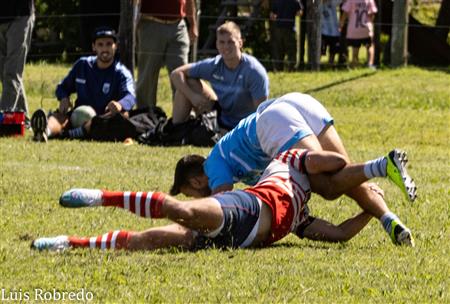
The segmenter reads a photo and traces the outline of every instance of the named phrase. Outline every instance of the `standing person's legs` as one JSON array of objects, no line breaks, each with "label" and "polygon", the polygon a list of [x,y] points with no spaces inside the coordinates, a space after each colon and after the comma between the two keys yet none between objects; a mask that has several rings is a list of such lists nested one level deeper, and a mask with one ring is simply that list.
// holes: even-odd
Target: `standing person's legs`
[{"label": "standing person's legs", "polygon": [[293,71],[296,66],[297,44],[296,36],[294,31],[290,29],[285,29],[284,39],[285,41],[284,43],[288,61],[287,66],[288,71]]},{"label": "standing person's legs", "polygon": [[374,66],[375,50],[375,46],[372,40],[372,38],[370,43],[366,45],[367,51],[368,65],[369,67],[373,67]]},{"label": "standing person's legs", "polygon": [[[7,43],[6,36],[8,29],[8,23],[2,23],[4,24],[0,24],[0,81],[2,81],[3,88],[6,86],[3,84],[4,74],[4,66],[7,56],[6,58],[7,52]],[[0,100],[0,106],[1,104],[1,98]],[[2,109],[1,106],[0,109]]]},{"label": "standing person's legs", "polygon": [[273,45],[273,60],[274,70],[275,72],[279,71],[283,71],[283,65],[284,53],[282,45],[282,36],[281,29],[274,23],[273,29],[272,34],[273,32],[273,37],[271,37],[271,41]]},{"label": "standing person's legs", "polygon": [[157,92],[159,73],[165,59],[165,50],[167,43],[167,36],[166,25],[151,21],[140,19],[137,30],[138,48],[137,60],[138,62],[138,74],[136,86],[137,107],[140,109],[145,108],[153,108],[156,104]]},{"label": "standing person's legs", "polygon": [[1,104],[0,109],[7,110],[24,111],[28,114],[28,107],[22,77],[27,55],[29,49],[34,21],[35,17],[32,15],[30,16],[21,17],[11,22],[4,38],[6,41],[6,56],[3,62],[2,77],[3,89],[1,99]]},{"label": "standing person's legs", "polygon": [[348,52],[346,34],[347,30],[347,26],[345,26],[343,27],[343,31],[341,31],[339,38],[339,52],[338,61],[339,65],[343,65],[347,64],[348,58]]},{"label": "standing person's legs", "polygon": [[334,65],[335,61],[336,54],[340,53],[339,52],[340,45],[339,42],[339,37],[335,36],[334,35],[331,39],[329,51],[330,52],[329,56],[329,61],[330,65]]},{"label": "standing person's legs", "polygon": [[[184,20],[179,23],[167,28],[168,31],[170,31],[167,48],[165,60],[168,70],[169,77],[171,72],[180,66],[184,65],[188,63],[188,59],[190,44],[188,32],[186,24]],[[171,82],[172,94],[173,99],[175,95],[175,88]]]},{"label": "standing person's legs", "polygon": [[353,46],[352,49],[352,66],[355,67],[359,64],[359,47],[357,47]]},{"label": "standing person's legs", "polygon": [[[300,35],[299,58],[299,68],[304,68],[305,64],[305,45],[306,41],[307,25],[306,14],[305,14],[301,17],[300,22]],[[305,4],[304,6],[303,4],[305,12],[307,11]],[[302,3],[306,3],[306,1],[302,1]]]},{"label": "standing person's legs", "polygon": [[277,56],[277,46],[275,38],[276,36],[275,28],[276,26],[275,22],[270,20],[269,23],[270,42],[271,52],[271,56],[272,60],[271,62],[272,66],[272,70],[275,72],[277,71],[278,67],[276,62],[275,59]]}]

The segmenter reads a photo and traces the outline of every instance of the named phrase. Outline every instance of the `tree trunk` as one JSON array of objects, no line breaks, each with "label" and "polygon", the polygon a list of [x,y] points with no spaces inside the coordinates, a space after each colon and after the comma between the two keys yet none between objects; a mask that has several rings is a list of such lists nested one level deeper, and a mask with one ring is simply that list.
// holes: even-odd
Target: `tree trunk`
[{"label": "tree trunk", "polygon": [[436,29],[435,31],[436,33],[442,41],[446,42],[450,29],[450,0],[442,0],[441,6],[439,11],[438,16],[436,23]]},{"label": "tree trunk", "polygon": [[374,40],[375,50],[374,63],[376,66],[380,66],[381,60],[381,47],[380,40],[381,34],[382,14],[383,14],[382,9],[381,0],[377,0],[376,3],[378,8],[378,12],[375,16],[374,33]]},{"label": "tree trunk", "polygon": [[408,19],[408,0],[395,0],[393,8],[393,21],[391,39],[391,66],[396,67],[402,66],[407,64],[407,53]]},{"label": "tree trunk", "polygon": [[316,71],[320,70],[321,44],[321,10],[322,0],[307,0],[307,18],[309,23],[307,27],[308,37],[308,62],[310,65],[312,70]]},{"label": "tree trunk", "polygon": [[135,36],[134,8],[133,2],[129,0],[121,0],[121,9],[119,31],[119,49],[120,59],[123,64],[129,69],[132,74],[134,74],[134,68],[135,62],[134,58]]}]

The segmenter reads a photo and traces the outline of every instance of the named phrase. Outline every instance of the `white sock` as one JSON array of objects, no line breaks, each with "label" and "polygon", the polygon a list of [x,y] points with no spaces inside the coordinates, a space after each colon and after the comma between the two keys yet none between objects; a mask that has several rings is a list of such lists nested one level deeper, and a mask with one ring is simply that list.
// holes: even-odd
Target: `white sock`
[{"label": "white sock", "polygon": [[386,166],[387,168],[387,161],[386,157],[380,157],[380,158],[366,162],[364,166],[364,173],[365,175],[368,179],[376,177],[386,177],[387,175]]},{"label": "white sock", "polygon": [[392,224],[392,221],[398,219],[397,215],[391,212],[386,212],[380,219],[380,220],[385,230],[389,233],[390,233]]}]

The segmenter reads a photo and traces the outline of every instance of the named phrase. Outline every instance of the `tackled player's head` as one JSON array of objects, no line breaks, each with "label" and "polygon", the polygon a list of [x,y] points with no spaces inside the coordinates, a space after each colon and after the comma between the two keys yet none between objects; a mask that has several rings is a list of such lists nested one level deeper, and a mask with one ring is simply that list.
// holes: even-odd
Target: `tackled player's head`
[{"label": "tackled player's head", "polygon": [[172,195],[176,195],[183,192],[186,196],[201,197],[205,197],[210,195],[211,191],[208,185],[208,179],[204,172],[203,165],[205,157],[198,155],[194,154],[190,154],[183,157],[178,161],[176,166],[174,178],[174,182],[171,188],[170,193]]}]

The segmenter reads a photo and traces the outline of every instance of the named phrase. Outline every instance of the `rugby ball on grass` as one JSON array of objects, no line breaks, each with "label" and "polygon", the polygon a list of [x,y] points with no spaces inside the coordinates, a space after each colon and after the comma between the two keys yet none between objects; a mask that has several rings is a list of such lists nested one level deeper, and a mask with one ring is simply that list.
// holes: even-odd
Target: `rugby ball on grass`
[{"label": "rugby ball on grass", "polygon": [[85,123],[97,115],[95,111],[91,106],[83,105],[74,109],[70,117],[70,121],[72,128],[76,128],[80,127]]}]

